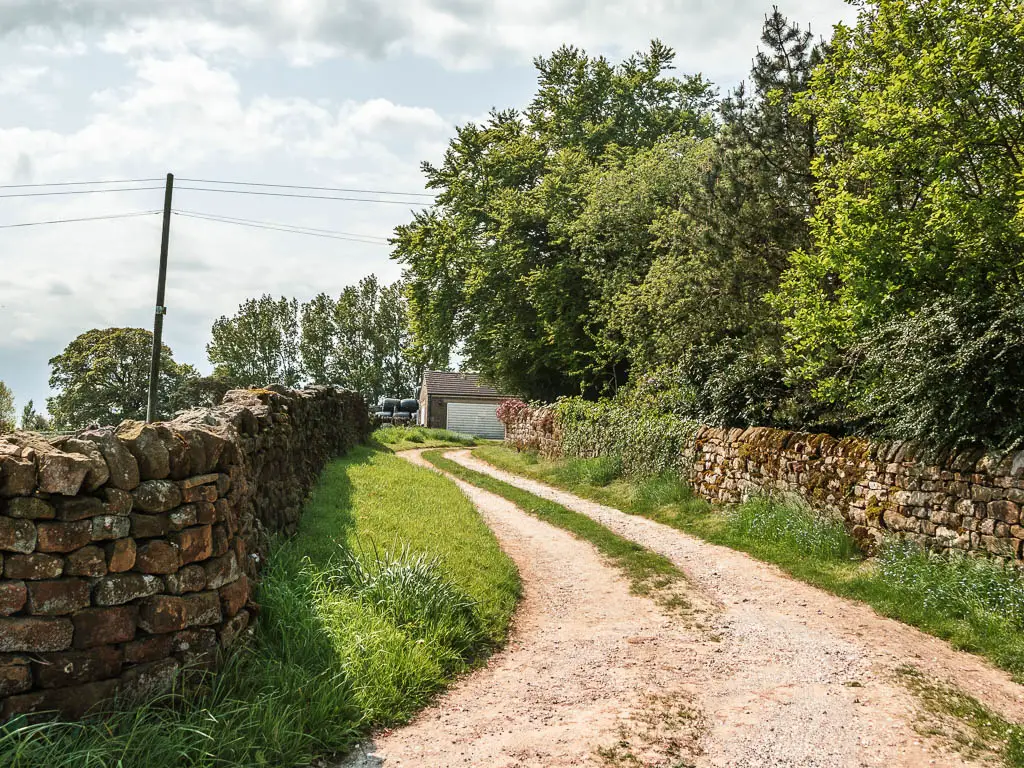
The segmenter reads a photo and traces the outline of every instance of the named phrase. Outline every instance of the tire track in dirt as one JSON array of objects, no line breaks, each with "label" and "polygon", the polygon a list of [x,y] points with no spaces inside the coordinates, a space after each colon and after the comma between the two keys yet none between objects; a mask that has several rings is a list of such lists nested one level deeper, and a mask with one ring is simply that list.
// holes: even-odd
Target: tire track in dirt
[{"label": "tire track in dirt", "polygon": [[1024,689],[978,657],[952,649],[947,643],[896,621],[880,617],[870,607],[832,595],[787,577],[778,569],[736,551],[707,543],[658,523],[589,501],[533,480],[505,472],[472,457],[468,450],[448,453],[450,459],[589,516],[619,534],[671,559],[709,599],[724,607],[713,623],[718,640],[716,652],[700,654],[690,672],[700,683],[701,701],[709,727],[698,766],[897,766],[985,764],[984,755],[974,760],[951,751],[946,740],[927,739],[919,733],[928,725],[918,701],[899,681],[897,670],[908,665],[922,671],[928,679],[945,682],[974,697],[1010,721],[1024,722]]},{"label": "tire track in dirt", "polygon": [[[500,497],[456,481],[477,507],[519,569],[523,584],[523,594],[508,644],[483,667],[454,684],[408,726],[379,734],[341,765],[351,768],[378,766],[414,766],[421,768],[460,766],[510,767],[515,766],[673,766],[693,764],[701,731],[697,672],[715,643],[676,617],[667,615],[652,600],[630,594],[628,582],[588,544],[525,513]],[[425,464],[416,451],[400,454],[415,463]]]}]

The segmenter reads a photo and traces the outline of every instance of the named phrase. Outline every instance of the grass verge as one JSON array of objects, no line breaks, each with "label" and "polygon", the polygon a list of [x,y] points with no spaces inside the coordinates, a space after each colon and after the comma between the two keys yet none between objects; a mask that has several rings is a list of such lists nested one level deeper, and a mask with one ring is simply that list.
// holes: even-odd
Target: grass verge
[{"label": "grass verge", "polygon": [[683,612],[690,606],[685,597],[685,578],[682,572],[666,558],[618,535],[587,516],[486,475],[469,469],[446,458],[438,451],[426,451],[422,456],[434,466],[456,477],[510,501],[524,511],[571,533],[575,536],[592,544],[626,576],[634,593],[651,597],[664,607]]},{"label": "grass verge", "polygon": [[666,475],[634,480],[611,474],[608,459],[575,459],[547,460],[530,453],[519,453],[501,446],[485,446],[473,450],[475,456],[503,469],[548,483],[631,514],[641,515],[715,543],[745,552],[780,567],[790,575],[835,594],[865,602],[881,614],[904,622],[948,641],[955,647],[977,653],[1011,673],[1018,682],[1024,681],[1024,571],[989,560],[957,556],[938,556],[894,541],[883,547],[877,558],[863,559],[840,523],[818,515],[801,505],[759,498],[725,511],[695,497],[685,482],[676,476]]},{"label": "grass verge", "polygon": [[918,727],[926,735],[944,739],[968,758],[995,756],[1011,768],[1024,768],[1024,727],[1010,723],[987,708],[975,699],[959,691],[930,681],[916,667],[904,666],[897,670],[900,679],[921,702],[927,714],[927,721]]},{"label": "grass verge", "polygon": [[445,684],[502,641],[519,591],[518,574],[468,500],[447,480],[384,452],[361,448],[327,467],[308,504],[298,535],[276,547],[265,567],[258,596],[262,609],[252,642],[232,655],[222,672],[211,677],[204,688],[184,690],[137,709],[79,723],[9,723],[0,728],[0,766],[62,768],[276,766],[306,765],[317,756],[343,752],[372,727],[403,723]]},{"label": "grass verge", "polygon": [[473,436],[441,429],[429,428],[417,426],[413,427],[380,427],[371,435],[371,441],[383,448],[395,452],[419,448],[446,447],[471,447],[480,444]]}]

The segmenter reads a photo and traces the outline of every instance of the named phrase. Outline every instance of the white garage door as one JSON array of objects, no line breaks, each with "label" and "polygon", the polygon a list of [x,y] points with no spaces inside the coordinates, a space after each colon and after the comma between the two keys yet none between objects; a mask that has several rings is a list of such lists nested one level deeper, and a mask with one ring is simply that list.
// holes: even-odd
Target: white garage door
[{"label": "white garage door", "polygon": [[452,402],[447,404],[446,426],[448,430],[473,435],[479,437],[495,439],[503,439],[505,435],[504,425],[497,419],[496,413],[497,403],[456,403]]}]

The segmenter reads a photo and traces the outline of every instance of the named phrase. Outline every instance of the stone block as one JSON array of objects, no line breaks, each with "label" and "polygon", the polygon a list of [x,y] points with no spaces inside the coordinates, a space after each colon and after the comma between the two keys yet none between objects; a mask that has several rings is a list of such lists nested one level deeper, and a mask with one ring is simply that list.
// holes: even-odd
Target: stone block
[{"label": "stone block", "polygon": [[208,473],[210,474],[198,475],[184,479],[178,483],[183,490],[209,484],[216,484],[221,475],[217,473]]},{"label": "stone block", "polygon": [[219,591],[223,615],[226,617],[231,617],[238,613],[247,604],[250,594],[249,583],[247,577],[241,575],[237,580],[223,587]]},{"label": "stone block", "polygon": [[156,513],[166,512],[180,505],[182,500],[182,493],[175,482],[168,480],[145,480],[133,492],[133,509],[141,512]]},{"label": "stone block", "polygon": [[30,520],[18,519],[13,519],[5,517],[0,517],[0,550],[26,554],[31,553],[35,550],[37,539],[36,524]]},{"label": "stone block", "polygon": [[73,630],[72,622],[64,618],[22,617],[0,618],[0,653],[16,653],[23,652],[36,653],[65,650],[71,646]]},{"label": "stone block", "polygon": [[100,713],[117,693],[120,685],[118,680],[106,680],[65,688],[43,689],[7,698],[0,709],[0,719],[7,719],[20,715],[31,715],[31,713],[57,711],[62,718],[69,720],[79,720],[87,715]]},{"label": "stone block", "polygon": [[29,690],[33,685],[31,664],[30,657],[23,655],[5,655],[0,657],[0,698],[17,694]]},{"label": "stone block", "polygon": [[27,588],[25,582],[12,580],[4,580],[0,582],[0,616],[8,616],[19,611],[25,606],[27,599]]},{"label": "stone block", "polygon": [[218,637],[216,630],[211,628],[186,629],[173,635],[174,640],[173,649],[178,658],[186,668],[193,669],[212,668],[217,659]]},{"label": "stone block", "polygon": [[170,470],[169,477],[175,480],[183,480],[193,473],[191,467],[191,459],[187,444],[183,438],[172,429],[163,424],[157,426],[164,444],[168,451],[169,465]]},{"label": "stone block", "polygon": [[215,591],[207,591],[185,595],[180,599],[185,602],[186,612],[186,627],[207,626],[219,623],[222,619],[221,604],[219,593]]},{"label": "stone block", "polygon": [[140,421],[124,421],[117,427],[116,435],[136,460],[141,480],[165,479],[170,475],[170,455],[157,429]]},{"label": "stone block", "polygon": [[217,493],[216,486],[210,485],[205,486],[199,486],[187,488],[182,491],[182,498],[187,503],[191,503],[203,501],[210,503],[214,503],[217,499]]},{"label": "stone block", "polygon": [[74,496],[78,494],[91,467],[89,460],[82,456],[54,451],[40,455],[38,461],[37,477],[38,487],[41,492],[69,496]]},{"label": "stone block", "polygon": [[85,457],[89,463],[89,470],[83,482],[83,489],[87,492],[91,492],[100,488],[108,482],[110,474],[107,464],[99,448],[92,442],[75,437],[64,439],[60,444],[60,448],[67,453],[72,453]]},{"label": "stone block", "polygon": [[74,628],[74,647],[79,650],[103,645],[128,642],[135,638],[139,611],[136,605],[103,608],[92,608],[79,611],[71,617]]},{"label": "stone block", "polygon": [[56,510],[52,505],[37,497],[19,497],[11,499],[7,504],[6,516],[19,519],[36,520],[46,520],[53,519],[56,515]]},{"label": "stone block", "polygon": [[216,485],[218,497],[221,498],[225,497],[231,488],[232,481],[230,475],[223,473],[218,473],[217,478]]},{"label": "stone block", "polygon": [[100,577],[107,573],[106,557],[104,551],[98,546],[90,545],[68,554],[65,560],[64,574],[70,576]]},{"label": "stone block", "polygon": [[234,616],[223,623],[219,629],[218,635],[221,647],[226,649],[232,646],[242,634],[249,624],[250,617],[248,611],[243,609]]},{"label": "stone block", "polygon": [[206,575],[202,565],[194,564],[184,567],[176,573],[167,575],[164,580],[166,588],[169,593],[178,595],[191,592],[197,592],[206,589]]},{"label": "stone block", "polygon": [[102,541],[120,539],[129,536],[130,532],[130,518],[122,516],[108,515],[103,515],[92,519],[91,537],[93,541]]},{"label": "stone block", "polygon": [[90,589],[87,581],[76,578],[65,578],[61,579],[30,582],[27,586],[29,612],[34,615],[60,616],[69,614],[89,606],[90,602]]},{"label": "stone block", "polygon": [[163,537],[167,535],[170,530],[169,520],[166,515],[161,515],[139,514],[132,513],[130,516],[130,535],[136,539]]},{"label": "stone block", "polygon": [[217,524],[212,527],[213,547],[213,557],[220,557],[228,552],[230,545],[230,538],[226,526],[221,524]]},{"label": "stone block", "polygon": [[104,491],[106,513],[111,515],[126,516],[131,512],[133,503],[133,497],[130,492],[116,488],[106,487]]},{"label": "stone block", "polygon": [[79,496],[65,499],[60,499],[56,501],[58,520],[69,522],[82,520],[106,513],[106,508],[99,498],[92,496]]},{"label": "stone block", "polygon": [[996,500],[988,503],[987,508],[988,517],[993,518],[1004,523],[1011,524],[1017,524],[1021,521],[1020,508],[1016,503],[1008,500]]},{"label": "stone block", "polygon": [[167,515],[170,529],[176,531],[197,525],[198,519],[198,510],[194,504],[186,504],[173,510]]},{"label": "stone block", "polygon": [[223,556],[209,559],[203,563],[207,587],[211,589],[217,589],[235,581],[242,575],[235,552],[229,552]]},{"label": "stone block", "polygon": [[196,509],[196,518],[198,524],[213,524],[216,520],[216,508],[214,503],[208,502],[196,502],[194,505]]},{"label": "stone block", "polygon": [[149,574],[172,574],[180,568],[180,554],[178,549],[173,543],[160,539],[154,539],[137,544],[134,569],[138,571]]},{"label": "stone block", "polygon": [[109,473],[108,486],[121,490],[130,491],[136,487],[140,480],[139,468],[136,460],[127,447],[110,430],[94,430],[80,434],[80,438],[94,443],[100,451],[108,467]]},{"label": "stone block", "polygon": [[163,634],[184,629],[187,625],[187,608],[184,598],[176,596],[164,595],[157,595],[147,599],[140,604],[139,626],[144,630],[152,634]]},{"label": "stone block", "polygon": [[35,553],[31,554],[16,554],[7,556],[4,561],[4,574],[8,579],[29,580],[52,579],[59,577],[62,573],[64,568],[64,559],[58,556],[42,553]]},{"label": "stone block", "polygon": [[74,522],[60,522],[52,521],[37,523],[38,541],[36,547],[40,552],[55,553],[68,553],[88,545],[91,541],[92,524],[88,519]]},{"label": "stone block", "polygon": [[11,497],[30,496],[36,489],[36,465],[34,460],[12,456],[0,456],[0,496]]},{"label": "stone block", "polygon": [[62,688],[74,685],[117,677],[122,669],[122,651],[114,646],[106,645],[86,650],[41,654],[37,656],[32,665],[36,685],[42,688]]},{"label": "stone block", "polygon": [[172,653],[172,647],[174,635],[167,634],[143,636],[124,645],[124,662],[134,664],[141,664],[151,662],[170,657]]},{"label": "stone block", "polygon": [[157,577],[149,574],[129,573],[118,573],[104,577],[97,582],[94,588],[93,599],[95,604],[101,606],[109,606],[120,605],[141,598],[157,594],[163,587],[162,581]]},{"label": "stone block", "polygon": [[134,567],[137,549],[136,542],[130,538],[123,538],[105,545],[105,553],[107,560],[107,569],[112,573],[118,573],[128,571]]},{"label": "stone block", "polygon": [[122,696],[129,702],[138,701],[145,701],[171,689],[180,668],[179,662],[175,659],[163,659],[131,668],[122,674],[120,688]]},{"label": "stone block", "polygon": [[207,525],[184,529],[179,532],[171,532],[168,537],[179,547],[181,554],[181,564],[185,565],[193,562],[205,560],[212,556],[213,549],[212,532],[212,527]]}]

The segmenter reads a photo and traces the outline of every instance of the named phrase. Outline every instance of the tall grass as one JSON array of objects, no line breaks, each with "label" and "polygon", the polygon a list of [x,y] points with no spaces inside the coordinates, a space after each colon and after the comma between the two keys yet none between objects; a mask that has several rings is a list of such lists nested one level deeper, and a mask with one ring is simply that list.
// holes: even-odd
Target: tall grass
[{"label": "tall grass", "polygon": [[466,498],[449,481],[384,453],[358,448],[352,455],[329,466],[306,508],[299,535],[275,548],[264,569],[258,597],[262,609],[253,639],[230,657],[221,672],[208,678],[205,686],[182,688],[146,706],[79,723],[28,723],[16,720],[0,727],[0,765],[29,768],[143,768],[306,765],[318,756],[343,752],[372,726],[397,724],[411,717],[446,682],[502,640],[519,590],[517,572]]},{"label": "tall grass", "polygon": [[761,496],[732,508],[715,507],[696,497],[681,478],[671,473],[643,479],[619,478],[601,485],[588,482],[576,459],[548,460],[495,445],[475,448],[474,455],[503,469],[542,480],[631,514],[638,514],[718,544],[740,550],[778,566],[795,577],[839,595],[863,601],[882,613],[950,641],[954,647],[979,653],[1024,682],[1024,569],[995,560],[954,554],[929,553],[912,544],[893,540],[885,543],[876,558],[865,559],[839,520],[815,513],[802,503]]}]

